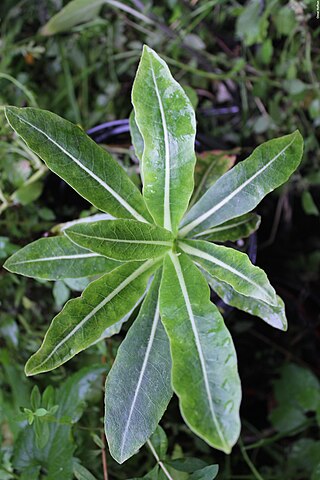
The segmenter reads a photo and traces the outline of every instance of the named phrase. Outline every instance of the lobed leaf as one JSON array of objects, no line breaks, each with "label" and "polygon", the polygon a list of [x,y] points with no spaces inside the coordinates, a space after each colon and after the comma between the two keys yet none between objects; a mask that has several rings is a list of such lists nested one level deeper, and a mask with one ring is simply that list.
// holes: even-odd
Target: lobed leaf
[{"label": "lobed leaf", "polygon": [[186,210],[193,190],[193,176],[195,161],[194,147],[195,135],[195,114],[189,99],[182,88],[173,78],[165,62],[149,47],[144,46],[143,52],[134,83],[132,93],[132,100],[134,108],[136,122],[144,143],[141,169],[144,182],[143,193],[147,205],[156,223],[175,233],[182,216]]},{"label": "lobed leaf", "polygon": [[87,348],[98,340],[106,329],[120,320],[131,310],[145,291],[148,279],[157,264],[152,260],[143,263],[137,262],[127,263],[89,284],[80,297],[69,301],[62,310],[53,320],[40,348],[27,362],[25,369],[28,376],[51,370],[61,365],[83,350]]},{"label": "lobed leaf", "polygon": [[107,378],[105,397],[105,426],[110,452],[117,462],[122,463],[130,457],[145,443],[156,428],[172,396],[171,379],[171,361],[169,343],[167,336],[160,320],[159,309],[159,289],[162,272],[158,271],[137,317],[118,350],[117,357]]},{"label": "lobed leaf", "polygon": [[254,209],[267,194],[287,181],[301,161],[303,150],[303,140],[298,130],[294,133],[266,142],[255,149],[251,155],[222,176],[203,196],[191,209],[183,219],[180,231],[181,236],[191,236],[242,215]]},{"label": "lobed leaf", "polygon": [[8,121],[12,127],[35,153],[44,160],[48,167],[67,182],[81,195],[99,209],[111,214],[116,217],[125,218],[132,218],[146,223],[151,219],[141,194],[124,171],[112,157],[92,140],[77,126],[48,111],[32,108],[6,107],[5,111]]},{"label": "lobed leaf", "polygon": [[259,228],[261,222],[261,218],[259,215],[252,213],[248,213],[219,225],[194,235],[194,238],[204,240],[216,242],[235,241],[241,238],[247,238]]},{"label": "lobed leaf", "polygon": [[160,307],[161,317],[170,341],[172,361],[172,383],[175,393],[179,396],[181,412],[186,422],[192,430],[210,445],[229,454],[232,447],[237,440],[240,431],[239,408],[241,396],[240,380],[238,375],[236,354],[231,337],[216,306],[210,302],[210,295],[209,288],[203,276],[187,255],[170,253],[165,257],[163,276],[160,291]]},{"label": "lobed leaf", "polygon": [[219,296],[225,303],[237,308],[250,314],[259,317],[271,326],[278,329],[285,331],[287,330],[287,322],[284,303],[281,298],[277,295],[277,305],[275,306],[269,304],[255,298],[242,295],[237,292],[228,284],[211,276],[208,272],[203,272],[210,286]]},{"label": "lobed leaf", "polygon": [[143,260],[160,256],[165,254],[173,245],[173,237],[172,233],[158,226],[140,222],[133,220],[103,220],[98,222],[80,223],[72,226],[64,230],[64,233],[73,241],[79,245],[110,258],[123,261],[132,261]]},{"label": "lobed leaf", "polygon": [[5,262],[4,267],[11,272],[21,274],[29,277],[40,278],[50,280],[56,280],[66,278],[81,278],[106,273],[119,266],[119,262],[114,261],[76,245],[67,238],[62,236],[43,238],[31,243],[18,251]]},{"label": "lobed leaf", "polygon": [[270,284],[264,271],[258,267],[253,265],[246,254],[224,246],[216,245],[205,241],[187,240],[185,241],[180,241],[178,245],[183,251],[193,257],[194,261],[207,271],[213,277],[223,281],[228,284],[237,292],[247,297],[252,297],[274,306],[278,304],[276,294],[273,288]]}]

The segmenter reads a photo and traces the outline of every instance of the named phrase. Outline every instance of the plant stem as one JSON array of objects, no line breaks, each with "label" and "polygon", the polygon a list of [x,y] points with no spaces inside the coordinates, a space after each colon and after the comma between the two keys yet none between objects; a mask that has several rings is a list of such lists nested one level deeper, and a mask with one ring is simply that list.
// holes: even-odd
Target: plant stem
[{"label": "plant stem", "polygon": [[147,443],[151,451],[157,462],[159,466],[163,471],[168,480],[173,480],[173,479],[163,463],[161,462],[159,457],[150,440],[147,440]]},{"label": "plant stem", "polygon": [[241,437],[239,440],[239,446],[243,457],[248,466],[253,474],[257,480],[264,480],[263,478],[256,469],[252,462],[251,461],[245,449]]}]

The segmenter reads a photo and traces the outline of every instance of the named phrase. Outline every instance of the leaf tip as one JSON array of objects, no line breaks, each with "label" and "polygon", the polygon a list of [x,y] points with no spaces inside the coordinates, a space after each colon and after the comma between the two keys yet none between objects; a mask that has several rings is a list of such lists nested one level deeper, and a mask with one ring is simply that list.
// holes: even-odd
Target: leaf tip
[{"label": "leaf tip", "polygon": [[33,369],[29,367],[29,361],[28,361],[25,366],[24,371],[24,372],[27,377],[30,377],[36,374],[36,373]]},{"label": "leaf tip", "polygon": [[5,262],[3,265],[3,269],[4,268],[10,272],[12,272],[12,270],[10,268],[10,263],[11,257],[9,257]]}]

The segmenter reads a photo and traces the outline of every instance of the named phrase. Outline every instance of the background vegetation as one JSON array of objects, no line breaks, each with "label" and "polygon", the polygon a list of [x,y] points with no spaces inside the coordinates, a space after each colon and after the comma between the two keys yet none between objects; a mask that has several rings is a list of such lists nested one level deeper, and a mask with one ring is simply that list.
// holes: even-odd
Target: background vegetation
[{"label": "background vegetation", "polygon": [[[241,439],[229,457],[211,449],[183,426],[174,398],[161,424],[168,438],[168,451],[163,432],[159,430],[154,441],[161,456],[181,466],[175,459],[197,457],[193,462],[219,463],[218,479],[320,480],[320,413],[319,354],[320,324],[319,273],[320,257],[319,220],[320,47],[319,42],[320,26],[314,1],[251,0],[247,3],[231,0],[106,1],[102,8],[92,9],[77,22],[54,34],[60,25],[42,28],[67,2],[59,0],[2,0],[0,7],[0,103],[49,109],[89,130],[106,122],[121,121],[90,132],[93,138],[111,151],[138,183],[137,164],[130,142],[127,120],[131,111],[130,92],[142,45],[147,43],[165,58],[178,81],[186,87],[196,106],[198,126],[197,148],[199,152],[221,150],[240,159],[265,140],[300,129],[305,141],[305,153],[301,168],[286,186],[266,198],[259,207],[263,225],[246,246],[286,303],[290,331],[283,333],[272,329],[257,319],[235,310],[225,311],[237,351],[243,388]],[[149,479],[158,478],[156,470],[148,474],[157,462],[147,447],[121,467],[108,455],[103,434],[103,381],[128,326],[120,334],[94,346],[55,371],[30,379],[25,378],[23,367],[29,356],[38,348],[52,316],[68,298],[79,294],[87,280],[47,282],[24,279],[0,270],[0,479],[106,479],[123,479],[147,475]],[[42,236],[49,235],[54,225],[96,212],[61,180],[48,172],[43,164],[12,132],[0,110],[0,262],[20,247]],[[189,474],[175,471],[173,479],[184,480]]]}]

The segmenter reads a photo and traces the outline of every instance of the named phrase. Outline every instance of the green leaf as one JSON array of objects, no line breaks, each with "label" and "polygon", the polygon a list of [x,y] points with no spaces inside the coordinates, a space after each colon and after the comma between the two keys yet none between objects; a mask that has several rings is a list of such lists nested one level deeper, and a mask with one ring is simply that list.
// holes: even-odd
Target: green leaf
[{"label": "green leaf", "polygon": [[217,245],[204,241],[191,240],[178,243],[179,247],[186,253],[193,257],[193,260],[208,272],[211,276],[228,284],[237,292],[247,297],[251,297],[257,299],[274,306],[278,304],[276,294],[273,288],[270,284],[264,271],[258,267],[253,265],[246,254],[224,246]]},{"label": "green leaf", "polygon": [[[264,9],[259,0],[249,0],[237,20],[236,25],[236,32],[237,36],[241,38],[246,46],[250,46],[256,43],[260,43],[266,38],[268,29],[268,9]],[[269,5],[272,3],[271,1]]]},{"label": "green leaf", "polygon": [[173,388],[179,398],[181,412],[186,422],[192,430],[210,445],[229,454],[237,439],[240,431],[239,408],[241,396],[240,380],[238,375],[236,354],[231,337],[216,306],[210,302],[210,291],[202,274],[185,254],[178,255],[171,253],[165,257],[163,276],[160,291],[160,307],[161,317],[169,337],[173,364],[172,373],[172,380]]},{"label": "green leaf", "polygon": [[285,331],[287,330],[287,322],[284,304],[281,298],[277,295],[277,305],[273,306],[255,298],[242,295],[237,292],[228,284],[220,280],[214,278],[206,272],[203,272],[210,286],[219,296],[225,303],[251,314],[260,318],[273,327]]},{"label": "green leaf", "polygon": [[73,464],[73,473],[76,479],[79,480],[97,480],[97,478],[91,474],[91,472],[77,461],[74,461]]},{"label": "green leaf", "polygon": [[190,474],[189,480],[211,480],[215,479],[218,473],[219,468],[218,465],[209,465],[195,472],[191,475]]},{"label": "green leaf", "polygon": [[101,336],[92,343],[91,345],[93,345],[97,343],[106,338],[109,338],[114,335],[118,334],[121,330],[123,324],[129,320],[135,309],[139,306],[147,292],[149,287],[147,286],[146,292],[143,293],[143,294],[138,300],[131,310],[122,318],[118,321],[109,327],[105,329]]},{"label": "green leaf", "polygon": [[67,238],[62,236],[43,238],[31,243],[18,251],[5,262],[4,267],[9,271],[31,277],[40,278],[50,280],[56,280],[66,278],[78,278],[95,275],[108,272],[120,265],[120,263],[109,259],[76,245]]},{"label": "green leaf", "polygon": [[61,384],[59,390],[55,392],[55,399],[59,405],[58,409],[55,415],[55,421],[47,424],[49,428],[49,438],[44,448],[39,449],[36,444],[35,432],[32,426],[25,426],[14,445],[14,464],[16,469],[24,473],[30,469],[30,475],[24,476],[25,480],[37,479],[38,477],[32,475],[32,469],[37,466],[41,467],[45,473],[46,479],[51,480],[59,479],[70,480],[74,478],[72,474],[72,459],[76,446],[73,440],[71,429],[72,424],[79,420],[92,393],[101,383],[103,374],[105,369],[100,366],[93,365],[89,367],[83,368],[76,373],[69,376],[67,380]]},{"label": "green leaf", "polygon": [[43,35],[52,35],[63,32],[67,32],[74,27],[85,22],[89,22],[98,16],[101,6],[105,4],[112,6],[119,10],[131,15],[148,24],[153,24],[154,20],[126,4],[116,0],[93,0],[88,3],[88,0],[71,0],[62,10],[52,17],[46,25],[41,29],[40,33]]},{"label": "green leaf", "polygon": [[320,383],[316,375],[312,371],[297,365],[291,363],[283,366],[280,371],[280,378],[274,381],[274,385],[275,397],[279,405],[294,406],[305,412],[312,411],[316,411],[320,400]]},{"label": "green leaf", "polygon": [[190,473],[192,473],[203,468],[207,466],[206,462],[198,458],[194,457],[185,457],[183,458],[178,458],[171,460],[166,460],[166,464],[178,471]]},{"label": "green leaf", "polygon": [[261,220],[261,218],[258,214],[251,213],[246,214],[228,221],[220,225],[211,228],[195,235],[194,238],[204,239],[208,241],[218,241],[216,242],[235,241],[241,238],[247,238],[259,228]]},{"label": "green leaf", "polygon": [[141,163],[142,159],[144,148],[144,143],[143,138],[136,123],[134,110],[133,109],[129,117],[129,119],[130,133],[132,142],[135,152],[136,156]]},{"label": "green leaf", "polygon": [[8,121],[12,127],[35,153],[44,160],[48,167],[68,183],[81,195],[98,208],[116,217],[125,218],[133,218],[144,222],[151,220],[140,192],[134,185],[124,171],[110,155],[93,141],[77,126],[48,111],[31,108],[6,107],[5,111]]},{"label": "green leaf", "polygon": [[27,183],[17,190],[16,190],[12,196],[12,199],[14,203],[19,203],[24,206],[25,206],[29,204],[39,198],[43,190],[43,183],[41,182],[33,182],[31,183]]},{"label": "green leaf", "polygon": [[132,90],[132,98],[136,122],[143,139],[145,146],[142,159],[142,171],[144,183],[143,194],[149,210],[157,223],[167,229],[175,232],[183,214],[186,210],[193,188],[193,174],[195,162],[194,148],[195,134],[195,114],[189,99],[182,88],[173,78],[165,62],[152,50],[145,45]]},{"label": "green leaf", "polygon": [[303,149],[303,140],[298,130],[293,133],[267,142],[256,148],[250,156],[222,176],[203,196],[191,209],[183,219],[180,232],[181,236],[191,236],[242,215],[254,209],[267,194],[288,180],[301,161]]},{"label": "green leaf", "polygon": [[33,410],[34,412],[41,404],[41,395],[39,389],[40,388],[36,385],[35,385],[32,390],[30,398],[31,407]]},{"label": "green leaf", "polygon": [[124,261],[130,261],[143,260],[160,256],[165,254],[173,245],[173,235],[168,231],[158,226],[140,222],[133,220],[109,220],[89,223],[81,223],[68,228],[64,232],[71,240],[84,247],[113,259]]},{"label": "green leaf", "polygon": [[114,324],[130,311],[145,291],[148,278],[155,268],[155,262],[151,260],[143,263],[137,262],[128,263],[103,276],[89,285],[80,297],[69,301],[62,310],[53,320],[46,335],[41,347],[27,362],[25,369],[27,376],[51,370],[61,365],[81,351],[87,348],[99,339],[106,328]]},{"label": "green leaf", "polygon": [[67,32],[75,26],[82,23],[90,21],[97,16],[101,7],[105,2],[105,0],[93,0],[89,2],[86,0],[74,0],[70,2],[48,21],[41,30],[40,33],[47,36],[56,34],[62,32]]},{"label": "green leaf", "polygon": [[301,198],[302,204],[304,211],[307,215],[312,215],[319,216],[320,213],[318,208],[310,192],[306,190],[302,194]]},{"label": "green leaf", "polygon": [[[166,456],[168,448],[168,439],[166,434],[162,427],[159,424],[156,429],[149,439],[149,440],[153,447],[160,460],[164,460]],[[171,377],[171,358],[170,351],[169,349],[170,361],[170,368],[169,377]],[[170,389],[172,395],[172,390],[170,387]],[[168,338],[167,341],[168,343]],[[169,342],[168,345],[169,347]]]},{"label": "green leaf", "polygon": [[145,443],[156,428],[170,400],[172,393],[170,378],[171,364],[169,342],[160,320],[158,299],[161,275],[161,271],[158,271],[142,306],[139,314],[119,348],[116,359],[106,380],[105,407],[105,426],[110,452],[117,462],[122,463],[129,458]]},{"label": "green leaf", "polygon": [[70,293],[70,289],[67,286],[63,281],[57,280],[59,281],[56,281],[53,287],[52,293],[55,301],[55,305],[58,310],[60,310],[70,297],[71,291]]}]

